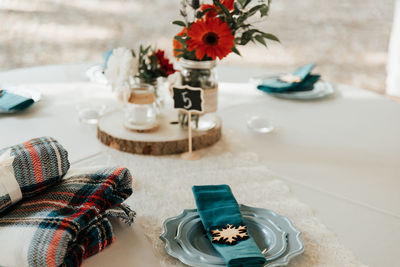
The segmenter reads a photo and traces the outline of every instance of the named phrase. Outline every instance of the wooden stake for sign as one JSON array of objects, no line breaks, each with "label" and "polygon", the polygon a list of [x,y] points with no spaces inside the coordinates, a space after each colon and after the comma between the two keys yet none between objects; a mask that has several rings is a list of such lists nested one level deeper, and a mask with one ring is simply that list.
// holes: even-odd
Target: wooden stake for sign
[{"label": "wooden stake for sign", "polygon": [[188,144],[189,151],[187,152],[192,153],[192,134],[191,119],[191,113],[192,112],[188,111],[189,120],[188,125],[188,139],[189,145]]},{"label": "wooden stake for sign", "polygon": [[188,152],[182,154],[181,157],[186,160],[197,160],[200,158],[199,154],[196,153],[192,151],[192,134],[191,117],[191,111],[188,111],[188,117],[189,115],[188,122]]},{"label": "wooden stake for sign", "polygon": [[204,112],[203,92],[202,88],[198,88],[185,85],[186,86],[172,86],[172,95],[174,102],[174,108],[181,110],[186,111],[189,117],[188,120],[188,142],[189,142],[188,146],[189,148],[187,153],[182,154],[181,158],[188,160],[196,160],[200,158],[200,156],[192,151],[192,137],[191,114],[193,113],[200,114]]}]

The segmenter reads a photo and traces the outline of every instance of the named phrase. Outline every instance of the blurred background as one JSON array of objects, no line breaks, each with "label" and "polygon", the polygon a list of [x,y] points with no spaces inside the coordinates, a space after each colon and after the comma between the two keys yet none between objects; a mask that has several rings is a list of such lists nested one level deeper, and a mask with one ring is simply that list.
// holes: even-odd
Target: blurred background
[{"label": "blurred background", "polygon": [[[171,55],[173,35],[181,29],[169,22],[179,18],[179,0],[0,0],[0,70],[48,64],[58,64],[87,62],[100,63],[104,52],[118,46],[135,47],[140,44],[156,44],[158,48],[165,49]],[[261,67],[269,70],[288,71],[297,66],[311,62],[317,63],[319,72],[327,80],[348,84],[383,93],[385,89],[386,66],[393,14],[394,0],[304,0],[300,1],[288,0],[273,0],[270,15],[266,21],[259,24],[262,29],[278,36],[282,43],[270,43],[268,49],[255,45],[241,47],[242,58],[232,54],[220,64],[238,66]]]}]

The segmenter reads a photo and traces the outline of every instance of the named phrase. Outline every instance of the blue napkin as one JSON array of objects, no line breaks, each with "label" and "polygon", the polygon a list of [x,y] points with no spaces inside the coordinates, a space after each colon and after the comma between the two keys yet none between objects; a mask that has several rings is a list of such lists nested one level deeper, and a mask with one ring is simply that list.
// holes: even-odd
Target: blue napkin
[{"label": "blue napkin", "polygon": [[285,93],[290,92],[305,91],[312,90],[314,85],[319,79],[321,75],[314,75],[310,74],[312,70],[315,66],[315,64],[307,64],[294,71],[292,74],[301,78],[301,82],[293,82],[293,83],[281,81],[280,78],[275,78],[263,81],[262,84],[258,85],[257,88],[268,93]]},{"label": "blue napkin", "polygon": [[4,90],[0,93],[0,110],[11,111],[18,110],[22,110],[30,106],[34,103],[34,100],[30,98],[8,92]]},{"label": "blue napkin", "polygon": [[[212,236],[211,231],[217,229],[227,226],[228,224],[236,226],[244,225],[242,216],[237,202],[233,195],[229,186],[227,185],[209,185],[205,186],[193,186],[192,190],[194,195],[198,211],[204,227],[211,242],[212,240]],[[213,243],[212,244],[216,250],[220,253],[229,267],[234,267],[245,266],[254,267],[263,266],[266,261],[264,256],[263,256],[250,234],[248,239],[238,241],[236,244],[232,245]]]}]

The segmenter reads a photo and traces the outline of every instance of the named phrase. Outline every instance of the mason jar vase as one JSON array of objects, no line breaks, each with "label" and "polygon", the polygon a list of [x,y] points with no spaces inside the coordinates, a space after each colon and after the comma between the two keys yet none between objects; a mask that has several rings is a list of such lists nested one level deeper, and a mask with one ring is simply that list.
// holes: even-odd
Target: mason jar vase
[{"label": "mason jar vase", "polygon": [[[216,61],[195,61],[181,58],[179,62],[182,69],[181,72],[181,81],[182,85],[187,85],[193,87],[202,89],[203,93],[204,109],[204,114],[192,114],[191,117],[193,129],[201,131],[212,129],[217,125],[217,118],[216,113],[218,106],[218,86],[216,68]],[[188,113],[180,110],[178,117],[179,124],[184,128],[188,126]]]}]

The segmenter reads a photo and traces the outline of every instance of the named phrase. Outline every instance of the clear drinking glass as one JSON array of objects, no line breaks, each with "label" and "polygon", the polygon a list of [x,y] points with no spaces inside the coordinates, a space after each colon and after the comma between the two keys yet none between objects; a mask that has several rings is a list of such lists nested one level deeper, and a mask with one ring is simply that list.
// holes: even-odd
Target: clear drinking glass
[{"label": "clear drinking glass", "polygon": [[154,87],[149,84],[139,83],[141,84],[135,84],[131,87],[129,92],[125,100],[124,115],[124,126],[129,129],[134,130],[148,130],[153,128],[157,126],[157,113],[155,103],[155,96]]}]

